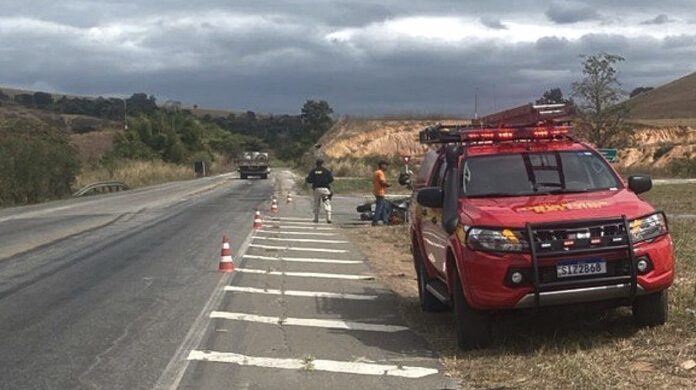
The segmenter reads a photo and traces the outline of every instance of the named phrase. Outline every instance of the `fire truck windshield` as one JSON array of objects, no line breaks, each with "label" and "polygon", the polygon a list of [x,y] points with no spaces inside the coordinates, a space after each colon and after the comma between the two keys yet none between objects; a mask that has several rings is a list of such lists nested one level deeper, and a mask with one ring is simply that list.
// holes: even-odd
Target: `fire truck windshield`
[{"label": "fire truck windshield", "polygon": [[590,151],[562,151],[560,152],[523,153],[467,157],[463,167],[463,195],[469,197],[492,197],[515,196],[591,192],[621,188],[619,180],[603,160]]}]

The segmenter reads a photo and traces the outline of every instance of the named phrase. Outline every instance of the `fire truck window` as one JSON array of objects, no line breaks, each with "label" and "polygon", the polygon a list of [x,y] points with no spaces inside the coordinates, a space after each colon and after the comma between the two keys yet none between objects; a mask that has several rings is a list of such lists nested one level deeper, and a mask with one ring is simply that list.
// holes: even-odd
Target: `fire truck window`
[{"label": "fire truck window", "polygon": [[470,157],[465,161],[462,173],[464,194],[470,197],[493,196],[520,196],[553,193],[570,193],[598,191],[619,188],[620,184],[605,162],[591,152],[567,152],[527,153]]}]

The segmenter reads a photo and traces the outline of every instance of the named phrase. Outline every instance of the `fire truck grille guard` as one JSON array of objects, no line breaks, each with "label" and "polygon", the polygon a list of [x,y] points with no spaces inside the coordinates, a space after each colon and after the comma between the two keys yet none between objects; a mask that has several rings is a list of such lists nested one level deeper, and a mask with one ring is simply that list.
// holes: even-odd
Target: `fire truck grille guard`
[{"label": "fire truck grille guard", "polygon": [[[533,224],[529,222],[526,226],[526,233],[529,241],[532,265],[531,279],[534,290],[534,306],[539,307],[541,293],[567,289],[622,284],[630,285],[628,297],[631,301],[635,297],[637,288],[637,272],[635,255],[628,222],[625,216],[615,218],[582,220],[568,222]],[[606,273],[599,275],[582,275],[564,278],[557,278],[556,265],[540,265],[540,259],[553,257],[558,258],[574,257],[578,259],[587,258],[599,253],[611,253],[619,258],[606,262]]]}]

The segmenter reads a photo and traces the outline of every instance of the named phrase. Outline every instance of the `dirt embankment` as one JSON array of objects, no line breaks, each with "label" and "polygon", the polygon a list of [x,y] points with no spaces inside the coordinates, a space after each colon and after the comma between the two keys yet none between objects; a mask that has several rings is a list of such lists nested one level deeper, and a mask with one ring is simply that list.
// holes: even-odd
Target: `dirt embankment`
[{"label": "dirt embankment", "polygon": [[696,129],[684,126],[677,127],[655,128],[648,128],[636,130],[632,142],[634,146],[620,150],[618,164],[622,167],[627,167],[650,166],[658,168],[664,168],[672,161],[676,159],[691,158],[696,158]]},{"label": "dirt embankment", "polygon": [[[410,155],[416,157],[424,153],[428,148],[418,142],[418,132],[424,128],[438,123],[449,124],[467,122],[459,119],[409,120],[381,119],[365,119],[343,118],[337,122],[331,130],[324,135],[320,141],[322,154],[330,159],[363,158],[374,156],[391,156]],[[683,126],[641,128],[636,130],[630,147],[620,149],[618,166],[624,168],[648,166],[662,169],[675,159],[696,158],[696,128]]]},{"label": "dirt embankment", "polygon": [[363,119],[343,118],[336,123],[333,128],[323,136],[319,143],[323,145],[320,151],[327,157],[331,159],[339,159],[347,157],[360,158],[372,156],[393,156],[408,155],[415,156],[423,154],[428,148],[418,142],[418,132],[424,128],[439,123],[445,124],[466,123],[463,119],[405,120],[379,119]]}]

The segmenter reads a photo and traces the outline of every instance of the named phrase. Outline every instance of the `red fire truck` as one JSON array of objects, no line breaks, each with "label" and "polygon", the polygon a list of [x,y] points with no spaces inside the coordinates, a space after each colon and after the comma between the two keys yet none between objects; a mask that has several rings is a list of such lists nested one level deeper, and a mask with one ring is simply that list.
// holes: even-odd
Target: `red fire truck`
[{"label": "red fire truck", "polygon": [[482,118],[472,125],[429,127],[420,132],[420,142],[437,147],[426,154],[415,180],[411,212],[410,234],[422,309],[428,311],[454,309],[458,344],[465,349],[486,347],[491,341],[491,313],[495,311],[535,308],[544,306],[610,304],[632,306],[633,315],[638,324],[652,326],[664,323],[667,318],[667,289],[673,281],[673,249],[665,215],[636,195],[652,189],[650,176],[630,176],[625,182],[595,148],[570,136],[568,109],[562,105],[529,105]]}]

